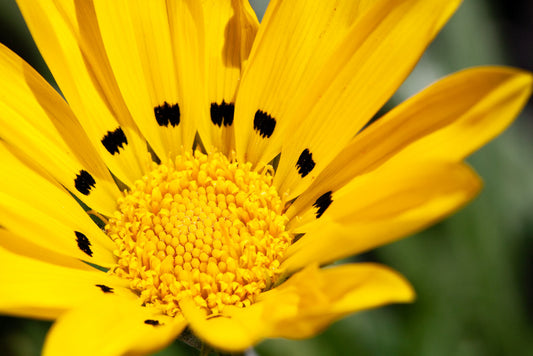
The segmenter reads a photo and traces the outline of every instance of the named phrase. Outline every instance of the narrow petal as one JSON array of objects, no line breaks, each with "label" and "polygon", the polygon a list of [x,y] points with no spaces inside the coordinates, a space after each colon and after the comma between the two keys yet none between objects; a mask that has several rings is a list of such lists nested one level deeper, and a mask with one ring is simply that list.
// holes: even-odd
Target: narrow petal
[{"label": "narrow petal", "polygon": [[124,298],[137,299],[135,295],[127,289],[127,282],[110,276],[103,272],[97,270],[87,271],[50,264],[12,253],[0,247],[0,293],[0,311],[5,314],[28,317],[48,319],[54,319],[67,310],[87,304],[92,300],[99,297],[109,297],[118,295]]},{"label": "narrow petal", "polygon": [[85,212],[81,206],[60,186],[51,182],[25,166],[12,155],[0,141],[0,164],[3,168],[0,172],[0,179],[3,183],[0,187],[0,196],[3,197],[0,202],[0,225],[43,248],[49,249],[94,263],[107,265],[113,263],[114,259],[112,253],[114,244],[97,226]]},{"label": "narrow petal", "polygon": [[[185,1],[161,1],[95,0],[94,5],[103,42],[111,67],[123,97],[135,121],[158,156],[163,159],[171,153],[180,153],[182,148],[191,149],[197,128],[195,120],[199,120],[207,114],[207,108],[201,108],[201,98],[205,98],[202,88],[198,83],[201,78],[197,52],[198,32],[194,11],[199,5],[189,4]],[[195,77],[196,83],[188,80]],[[187,48],[188,44],[194,47]]]},{"label": "narrow petal", "polygon": [[318,74],[314,83],[309,88],[301,104],[294,106],[294,112],[290,112],[290,118],[294,117],[287,132],[289,136],[285,140],[275,180],[275,184],[282,193],[289,192],[289,199],[301,193],[392,95],[411,71],[427,46],[458,6],[459,0],[436,0],[386,1],[377,2],[350,30],[346,38]]},{"label": "narrow petal", "polygon": [[47,337],[43,352],[43,356],[76,355],[99,355],[103,356],[130,355],[143,355],[152,353],[166,346],[178,336],[187,324],[181,316],[173,318],[159,314],[154,310],[120,298],[100,298],[92,301],[85,306],[73,310],[61,316],[53,325]]},{"label": "narrow petal", "polygon": [[[289,116],[290,107],[300,107],[303,100],[302,96],[309,87],[313,85],[317,75],[331,56],[347,37],[350,29],[369,8],[370,2],[357,0],[317,1],[300,0],[286,1],[274,0],[269,3],[250,56],[249,63],[240,84],[236,106],[235,120],[236,140],[236,149],[239,159],[246,158],[249,162],[268,161],[279,152],[283,137],[282,132],[295,117]],[[358,37],[351,36],[350,41],[358,41]]]},{"label": "narrow petal", "polygon": [[[68,106],[56,91],[25,62],[4,46],[0,46],[0,70],[2,77],[0,84],[0,122],[2,129],[0,136],[25,162],[52,177],[92,208],[106,214],[111,214],[114,210],[116,199],[120,193],[106,167],[100,159]],[[2,175],[10,175],[10,170],[3,170]],[[2,148],[2,158],[6,148]]]},{"label": "narrow petal", "polygon": [[263,323],[269,325],[270,331],[269,337],[281,337],[298,339],[311,337],[323,330],[333,322],[345,316],[354,312],[377,307],[387,304],[411,302],[415,297],[413,289],[407,281],[395,271],[380,265],[365,263],[367,264],[348,264],[325,269],[318,269],[315,264],[296,274],[278,287],[261,295],[260,299],[256,305],[262,309]]},{"label": "narrow petal", "polygon": [[393,164],[355,179],[343,188],[317,200],[313,209],[292,223],[301,225],[295,228],[295,232],[306,233],[301,239],[288,248],[287,257],[281,266],[293,271],[312,263],[321,264],[352,255],[406,236],[439,220],[461,207],[477,194],[481,186],[479,178],[469,167],[461,163],[416,161],[408,163]]},{"label": "narrow petal", "polygon": [[55,252],[52,248],[46,248],[31,242],[24,238],[2,228],[0,228],[0,246],[5,249],[15,254],[29,257],[36,260],[60,266],[79,269],[87,271],[94,271],[94,268],[78,259]]},{"label": "narrow petal", "polygon": [[239,83],[244,65],[249,55],[255,35],[259,26],[257,18],[247,0],[211,0],[202,2],[204,13],[205,43],[205,64],[207,92],[207,99],[206,104],[210,112],[210,120],[206,134],[201,133],[201,137],[210,136],[209,142],[224,153],[229,154],[234,145],[233,129],[234,111],[237,87]]},{"label": "narrow petal", "polygon": [[256,303],[247,308],[229,308],[225,316],[208,318],[191,303],[183,309],[191,328],[197,335],[215,348],[227,351],[241,351],[251,346],[264,337],[281,337],[297,339],[309,337],[315,335],[335,321],[352,312],[396,302],[410,302],[414,297],[413,291],[405,279],[389,269],[381,266],[370,264],[359,264],[357,265],[346,265],[320,270],[316,266],[311,266],[296,274],[276,288],[261,295]]},{"label": "narrow petal", "polygon": [[36,2],[29,0],[17,0],[18,4],[35,41],[63,94],[96,150],[109,168],[119,179],[128,184],[141,177],[148,163],[148,156],[145,144],[133,122],[130,114],[123,102],[114,80],[114,76],[109,67],[97,24],[92,1],[50,0]]},{"label": "narrow petal", "polygon": [[31,205],[4,193],[0,192],[0,221],[3,227],[21,237],[44,248],[52,249],[56,252],[102,266],[109,267],[113,265],[115,261],[112,251],[112,242],[106,238],[105,234],[95,226],[89,232],[81,227],[57,219],[35,208]]},{"label": "narrow petal", "polygon": [[215,348],[222,350],[231,352],[244,350],[258,342],[263,336],[260,328],[250,328],[246,320],[242,320],[224,316],[220,316],[208,318],[204,311],[200,310],[191,299],[180,301],[180,306],[190,327],[199,338]]},{"label": "narrow petal", "polygon": [[403,161],[408,162],[426,157],[430,159],[452,161],[460,161],[497,135],[509,125],[525,104],[531,93],[532,75],[525,72],[503,67],[480,67],[465,70],[454,74],[436,83],[398,106],[354,138],[323,171],[311,185],[294,203],[287,212],[289,217],[301,215],[313,205],[318,198],[328,191],[334,192],[354,178],[379,168],[389,160]]}]

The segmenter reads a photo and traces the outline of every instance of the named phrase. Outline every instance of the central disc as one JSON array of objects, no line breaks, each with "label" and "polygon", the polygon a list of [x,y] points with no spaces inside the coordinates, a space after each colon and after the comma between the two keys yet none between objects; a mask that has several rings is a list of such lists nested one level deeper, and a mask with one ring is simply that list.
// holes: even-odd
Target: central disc
[{"label": "central disc", "polygon": [[118,200],[118,210],[105,227],[107,233],[116,243],[117,265],[112,269],[112,273],[131,281],[131,288],[139,293],[144,303],[161,308],[167,315],[174,315],[180,311],[178,303],[181,298],[191,296],[197,305],[214,314],[219,314],[228,305],[243,307],[250,305],[262,291],[269,288],[279,275],[280,262],[291,238],[285,228],[288,219],[283,213],[283,203],[272,183],[271,169],[265,169],[265,173],[251,172],[251,164],[230,161],[220,153],[206,155],[197,151],[193,154],[188,152],[165,164],[155,165],[152,171],[136,182],[133,188]]}]

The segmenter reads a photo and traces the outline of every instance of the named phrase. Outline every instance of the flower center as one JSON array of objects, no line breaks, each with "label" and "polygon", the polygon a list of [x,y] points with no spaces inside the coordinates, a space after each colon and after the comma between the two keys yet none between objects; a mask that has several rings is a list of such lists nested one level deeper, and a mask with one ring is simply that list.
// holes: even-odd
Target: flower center
[{"label": "flower center", "polygon": [[117,264],[110,272],[131,281],[131,288],[138,293],[144,303],[159,307],[168,315],[179,313],[179,302],[181,298],[190,296],[201,307],[213,314],[218,314],[228,305],[243,307],[250,305],[261,292],[269,287],[279,276],[280,261],[292,238],[284,228],[288,220],[283,213],[283,202],[272,183],[271,166],[262,173],[251,171],[251,164],[231,161],[220,153],[206,155],[197,151],[193,153],[187,152],[164,164],[155,165],[151,172],[135,182],[134,187],[118,200],[118,209],[105,227],[107,233],[116,243]]}]

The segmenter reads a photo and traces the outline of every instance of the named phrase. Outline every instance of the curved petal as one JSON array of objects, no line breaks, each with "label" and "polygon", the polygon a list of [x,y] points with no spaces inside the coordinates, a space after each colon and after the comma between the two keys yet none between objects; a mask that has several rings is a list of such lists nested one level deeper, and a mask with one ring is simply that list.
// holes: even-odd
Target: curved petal
[{"label": "curved petal", "polygon": [[373,308],[392,303],[404,303],[413,301],[415,294],[409,283],[400,275],[387,267],[368,263],[341,265],[324,269],[318,269],[316,265],[310,266],[295,275],[278,287],[261,295],[260,299],[256,305],[262,309],[263,322],[269,325],[270,331],[269,337],[282,337],[299,339],[314,336],[335,321],[342,317],[357,311]]},{"label": "curved petal", "polygon": [[233,352],[238,351],[242,351],[258,342],[263,336],[260,330],[251,328],[245,321],[225,316],[207,317],[206,313],[198,308],[192,299],[180,300],[180,306],[186,319],[194,333],[199,338],[217,349]]},{"label": "curved petal", "polygon": [[0,228],[0,247],[4,248],[9,251],[15,254],[29,257],[36,260],[60,266],[79,269],[87,271],[94,271],[94,268],[78,259],[54,251],[53,248],[47,248],[29,241],[21,236],[13,233],[2,228]]},{"label": "curved petal", "polygon": [[0,223],[8,230],[39,246],[52,249],[56,252],[77,258],[104,267],[111,267],[115,261],[112,251],[113,242],[108,239],[106,244],[106,235],[94,225],[93,233],[88,233],[85,229],[70,225],[33,207],[29,204],[4,193],[0,192]]},{"label": "curved petal", "polygon": [[206,116],[207,111],[202,100],[205,96],[202,90],[198,46],[198,39],[201,35],[197,22],[201,14],[199,2],[179,0],[166,2],[162,0],[142,1],[116,0],[117,1],[94,0],[94,7],[103,44],[111,67],[123,97],[135,121],[160,159],[166,159],[170,153],[181,153],[181,145],[186,149],[192,148],[196,130],[196,121]]},{"label": "curved petal", "polygon": [[[0,136],[24,162],[56,180],[88,205],[105,214],[112,214],[115,208],[116,199],[120,193],[106,167],[98,157],[90,142],[65,101],[42,77],[26,63],[7,48],[0,45],[0,70],[2,77],[0,84],[0,122],[2,129]],[[84,184],[83,176],[88,185]]]},{"label": "curved petal", "polygon": [[102,44],[100,33],[97,25],[92,1],[70,0],[46,0],[37,2],[30,0],[17,0],[18,5],[37,45],[69,105],[82,126],[94,147],[111,171],[122,181],[129,184],[141,177],[148,164],[148,154],[145,143],[134,124],[118,90],[113,73],[110,69]]},{"label": "curved petal", "polygon": [[205,104],[210,110],[210,120],[207,127],[199,126],[200,133],[205,145],[209,143],[228,156],[234,147],[234,127],[233,127],[236,92],[244,65],[247,60],[259,25],[256,15],[247,0],[209,0],[202,2],[204,17],[203,21],[205,32],[204,52],[206,77],[205,82],[207,86],[207,100]]},{"label": "curved petal", "polygon": [[88,271],[60,266],[39,261],[12,253],[0,247],[0,302],[0,312],[7,314],[28,317],[48,319],[54,319],[64,312],[73,308],[85,305],[95,298],[102,297],[107,298],[118,295],[124,298],[136,300],[137,296],[130,291],[127,287],[128,282],[108,275],[95,269]]},{"label": "curved petal", "polygon": [[315,264],[297,273],[278,287],[261,295],[256,303],[247,308],[227,308],[224,316],[208,318],[190,302],[183,310],[192,330],[202,339],[216,348],[228,351],[241,351],[266,337],[283,337],[296,339],[309,337],[315,335],[335,321],[350,313],[391,303],[412,301],[415,293],[405,279],[393,271],[385,267],[372,264],[358,264],[356,265],[346,265],[320,270]]},{"label": "curved petal", "polygon": [[288,139],[284,141],[281,156],[274,183],[281,193],[289,192],[289,199],[295,197],[305,190],[316,177],[350,140],[387,101],[409,74],[427,46],[459,5],[459,0],[414,0],[384,2],[379,1],[351,30],[347,38],[317,76],[316,82],[310,87],[304,101],[295,107],[291,117],[302,118],[292,121],[287,131],[290,137],[298,137],[298,140]]},{"label": "curved petal", "polygon": [[112,253],[114,243],[97,226],[85,212],[81,206],[60,186],[52,183],[22,164],[0,143],[0,163],[4,169],[0,170],[0,176],[2,183],[0,187],[0,224],[29,242],[33,243],[45,249],[51,249],[58,253],[77,258],[103,266],[114,264],[114,257]]},{"label": "curved petal", "polygon": [[94,299],[84,307],[77,308],[59,317],[52,327],[47,337],[42,355],[47,356],[78,355],[80,356],[87,355],[115,356],[120,355],[145,355],[156,351],[167,345],[175,339],[187,325],[183,317],[179,316],[174,318],[163,315],[152,309],[140,306],[135,302],[129,301],[122,298]]},{"label": "curved petal", "polygon": [[[102,232],[88,215],[77,201],[61,186],[49,181],[30,169],[21,162],[8,151],[2,142],[0,142],[0,164],[3,168],[0,171],[0,194],[5,194],[16,200],[28,205],[63,223],[65,225],[89,235],[94,236],[97,241],[111,251],[114,247],[113,242],[106,236]],[[8,222],[0,222],[5,224]]]},{"label": "curved petal", "polygon": [[[360,17],[368,11],[374,1],[358,0],[317,1],[301,0],[283,1],[275,0],[270,2],[262,22],[245,72],[242,79],[237,97],[235,121],[236,139],[236,149],[239,159],[246,158],[249,162],[268,161],[278,153],[284,136],[280,134],[291,120],[297,119],[288,115],[292,106],[299,107],[302,95],[306,93],[306,89],[313,85],[315,77],[335,51],[345,40],[357,41],[359,37],[348,37],[348,33]],[[263,126],[271,130],[256,131]],[[257,125],[253,124],[257,114]]]},{"label": "curved petal", "polygon": [[460,161],[504,130],[512,121],[525,104],[531,93],[533,77],[530,73],[506,67],[481,67],[464,70],[451,75],[441,80],[399,105],[355,137],[324,170],[304,193],[296,199],[286,214],[291,218],[304,213],[320,196],[329,191],[334,192],[356,177],[377,169],[390,160],[409,162],[424,157],[433,160]]},{"label": "curved petal", "polygon": [[406,236],[432,224],[453,212],[471,200],[480,191],[481,183],[476,173],[462,163],[416,161],[392,164],[363,176],[357,178],[341,189],[317,200],[314,211],[310,211],[302,216],[302,224],[294,231],[306,234],[289,248],[282,266],[290,271],[297,270],[311,263],[325,263],[364,251]]}]

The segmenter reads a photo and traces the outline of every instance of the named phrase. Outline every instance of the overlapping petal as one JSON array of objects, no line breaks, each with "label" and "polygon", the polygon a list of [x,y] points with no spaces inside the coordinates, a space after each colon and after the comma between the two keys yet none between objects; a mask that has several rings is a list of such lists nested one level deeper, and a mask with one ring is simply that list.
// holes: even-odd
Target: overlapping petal
[{"label": "overlapping petal", "polygon": [[304,193],[291,206],[286,213],[291,217],[304,214],[306,210],[311,208],[318,198],[329,191],[334,192],[356,177],[377,170],[389,160],[408,163],[422,159],[455,162],[462,160],[506,128],[522,108],[531,92],[533,78],[530,73],[505,67],[480,67],[461,71],[437,82],[392,110],[354,138],[324,170]]},{"label": "overlapping petal", "polygon": [[[447,216],[470,201],[480,191],[481,183],[477,175],[467,166],[461,163],[422,161],[415,161],[408,164],[393,164],[361,177],[357,178],[338,191],[328,196],[327,209],[322,201],[317,204],[308,224],[304,224],[295,230],[306,234],[289,248],[283,266],[290,270],[296,270],[310,263],[325,263],[373,248],[413,233]],[[319,215],[320,219],[313,219]]]},{"label": "overlapping petal", "polygon": [[[241,351],[267,337],[303,338],[315,335],[336,320],[352,312],[391,303],[412,301],[415,292],[397,272],[375,264],[345,265],[322,269],[318,266],[394,240],[432,224],[470,201],[481,188],[479,177],[461,160],[505,128],[531,95],[532,75],[508,68],[490,67],[468,70],[446,78],[412,98],[354,137],[401,84],[424,50],[457,7],[460,0],[398,0],[272,1],[260,27],[247,0],[116,0],[17,0],[31,31],[66,100],[9,50],[0,46],[0,69],[5,75],[0,86],[0,138],[0,162],[4,168],[0,175],[0,264],[0,311],[8,314],[50,319],[58,318],[46,340],[45,355],[109,355],[150,353],[170,343],[188,325],[201,340],[223,351]],[[130,185],[148,170],[150,151],[163,160],[190,149],[201,141],[208,152],[219,151],[260,168],[281,152],[273,183],[286,200],[297,198],[287,206],[290,233],[303,235],[289,247],[280,268],[289,279],[260,295],[250,307],[226,306],[221,314],[210,315],[186,297],[178,302],[182,313],[172,317],[143,305],[127,281],[93,268],[88,263],[111,268],[116,262],[113,243],[68,192],[107,217],[114,213],[119,192],[114,179]]]},{"label": "overlapping petal", "polygon": [[225,316],[211,318],[207,317],[190,301],[184,301],[181,305],[193,331],[201,338],[216,348],[228,351],[236,351],[245,349],[266,337],[283,337],[297,339],[304,338],[314,335],[339,318],[359,310],[372,308],[389,303],[408,302],[413,300],[414,292],[404,278],[387,268],[372,264],[354,264],[320,269],[314,264],[296,274],[279,286],[262,294],[257,302],[248,308],[229,308]]},{"label": "overlapping petal", "polygon": [[127,288],[127,281],[111,276],[97,270],[89,271],[46,263],[12,253],[0,247],[0,268],[2,272],[0,276],[0,311],[5,314],[45,319],[54,319],[63,313],[73,308],[84,306],[92,303],[94,299],[120,296],[125,299],[136,300],[136,295]]},{"label": "overlapping petal", "polygon": [[103,47],[99,28],[97,24],[92,1],[54,0],[35,1],[19,0],[18,4],[35,41],[70,107],[98,153],[112,172],[124,182],[129,184],[142,175],[147,165],[147,154],[146,147],[117,88],[117,84],[108,62],[107,55]]},{"label": "overlapping petal", "polygon": [[186,321],[181,317],[172,318],[161,314],[156,310],[140,306],[135,301],[115,296],[111,296],[107,298],[98,298],[85,305],[68,312],[59,317],[48,334],[43,351],[43,356],[64,355],[100,355],[104,356],[123,355],[144,355],[158,350],[172,342],[186,326]]},{"label": "overlapping petal", "polygon": [[[57,92],[25,62],[4,46],[0,46],[0,70],[2,74],[0,85],[0,122],[2,126],[0,136],[15,153],[28,165],[37,170],[44,176],[50,177],[67,188],[88,205],[110,215],[114,209],[116,198],[119,192],[105,165],[92,147],[88,138],[70,108]],[[5,169],[2,173],[7,175],[10,171]]]}]

